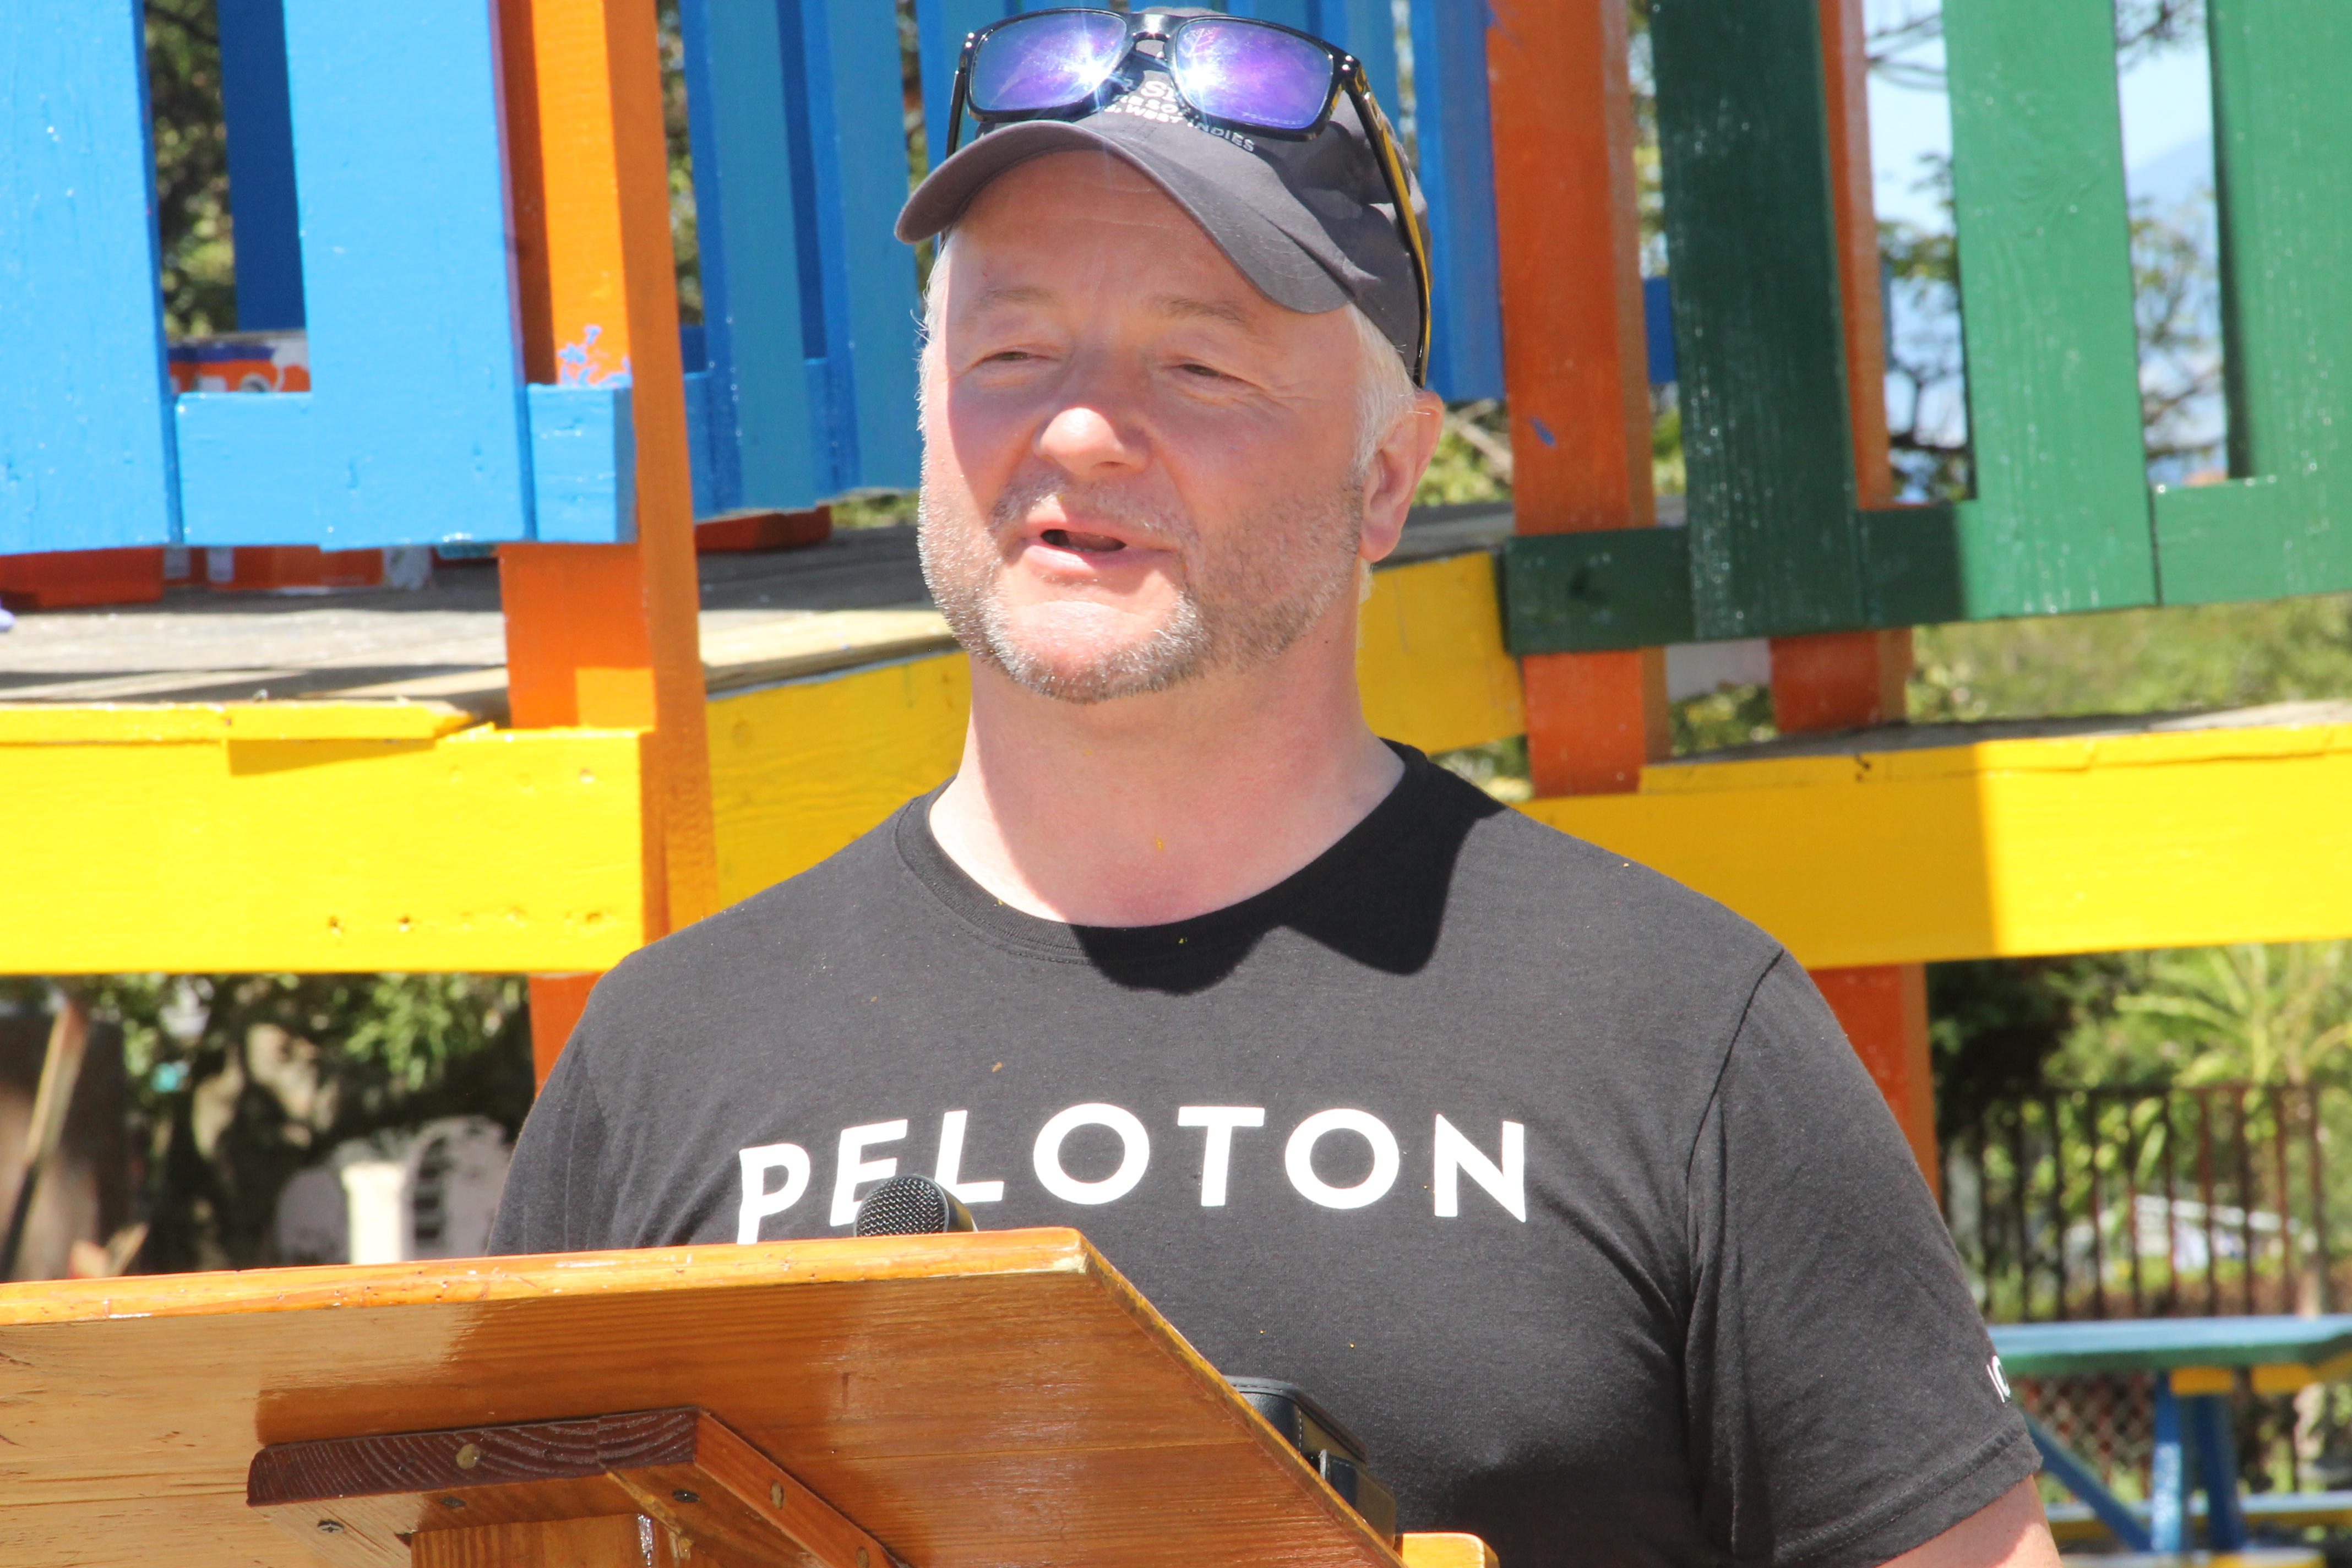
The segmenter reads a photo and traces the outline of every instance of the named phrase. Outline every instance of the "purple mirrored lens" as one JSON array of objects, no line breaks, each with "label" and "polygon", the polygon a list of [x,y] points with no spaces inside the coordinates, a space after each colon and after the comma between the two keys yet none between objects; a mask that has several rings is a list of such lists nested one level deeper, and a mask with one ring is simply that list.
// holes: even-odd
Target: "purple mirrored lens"
[{"label": "purple mirrored lens", "polygon": [[1057,108],[1087,99],[1110,75],[1129,49],[1127,20],[1106,12],[1046,13],[1013,21],[990,34],[979,46],[972,62],[967,95],[973,109],[982,113],[1013,113]]},{"label": "purple mirrored lens", "polygon": [[1184,99],[1204,115],[1271,129],[1302,131],[1316,123],[1328,97],[1333,76],[1331,57],[1316,44],[1274,28],[1238,21],[1203,19],[1188,22],[1176,34],[1170,59],[1171,70]]}]

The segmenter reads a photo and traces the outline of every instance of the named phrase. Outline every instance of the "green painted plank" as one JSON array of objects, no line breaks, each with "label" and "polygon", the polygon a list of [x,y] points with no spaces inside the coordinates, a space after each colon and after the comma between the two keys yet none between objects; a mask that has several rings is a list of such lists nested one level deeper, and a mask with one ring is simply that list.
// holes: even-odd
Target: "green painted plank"
[{"label": "green painted plank", "polygon": [[[1507,642],[1517,655],[1627,648],[1701,638],[1692,609],[1689,584],[1690,530],[1668,528],[1515,537],[1506,543],[1504,580]],[[1858,513],[1855,521],[1867,595],[1862,613],[1832,629],[1901,626],[1963,618],[1964,588],[1960,578],[1954,507],[1939,504]],[[1757,636],[1793,635],[1818,628],[1768,622],[1757,626]]]},{"label": "green painted plank", "polygon": [[1645,647],[1694,640],[1688,529],[1651,527],[1627,530],[1514,536],[1504,546],[1503,580],[1507,641],[1514,656]]},{"label": "green painted plank", "polygon": [[2326,569],[2344,549],[2348,530],[2341,522],[2330,527],[2327,488],[2320,474],[2305,473],[2234,480],[2213,486],[2161,486],[2154,494],[2155,515],[2165,600],[2168,605],[2263,599],[2352,585],[2352,572]]},{"label": "green painted plank", "polygon": [[1651,21],[1689,507],[1693,614],[1703,639],[1812,631],[1859,624],[1863,608],[1825,117],[1818,13],[1812,5],[1733,0],[1655,0]]},{"label": "green painted plank", "polygon": [[1942,503],[1861,512],[1858,521],[1869,626],[1887,628],[1965,619],[1966,595],[1961,572],[1955,508]]},{"label": "green painted plank", "polygon": [[2339,0],[2210,0],[2208,19],[2212,61],[2224,279],[2231,471],[2255,483],[2158,492],[2156,517],[2166,601],[2179,603],[2272,596],[2352,587],[2352,8]]},{"label": "green painted plank", "polygon": [[1959,544],[1971,617],[2065,612],[2153,603],[2157,588],[2138,399],[2138,373],[2111,8],[2106,0],[1948,0],[1943,11],[1950,89],[1962,311],[1977,505],[1960,512]]}]

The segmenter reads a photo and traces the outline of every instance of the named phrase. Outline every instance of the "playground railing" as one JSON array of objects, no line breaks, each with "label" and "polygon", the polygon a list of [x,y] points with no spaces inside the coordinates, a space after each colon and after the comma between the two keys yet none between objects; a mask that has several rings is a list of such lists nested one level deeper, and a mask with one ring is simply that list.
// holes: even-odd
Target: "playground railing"
[{"label": "playground railing", "polygon": [[[306,334],[311,386],[268,397],[173,390],[167,380],[140,5],[106,0],[97,7],[11,6],[0,19],[0,64],[16,88],[0,107],[0,323],[12,350],[0,376],[0,554],[177,544],[478,545],[524,540],[616,543],[634,537],[633,366],[593,322],[575,340],[537,343],[524,280],[570,242],[530,194],[572,171],[510,168],[536,140],[501,120],[531,101],[500,84],[530,69],[530,34],[497,6],[425,0],[357,18],[336,0],[219,0],[217,15],[240,330]],[[916,483],[917,263],[890,232],[913,172],[898,8],[871,0],[680,0],[705,321],[683,342],[695,513],[803,509],[846,492]],[[1413,0],[1410,24],[1418,79],[1401,100],[1396,27],[1387,0],[1249,0],[1234,7],[1324,34],[1361,55],[1382,98],[1412,130],[1433,239],[1438,344],[1432,384],[1454,398],[1499,396],[1503,382],[1483,4]],[[967,31],[1021,8],[1011,0],[919,0],[915,8],[926,132],[935,159],[956,57]],[[616,83],[615,114],[645,113]]]},{"label": "playground railing", "polygon": [[2330,1192],[2329,1134],[2352,1131],[2352,1095],[2336,1089],[2231,1083],[2190,1088],[2113,1088],[2057,1090],[1994,1100],[1943,1139],[1943,1199],[1947,1220],[1989,1320],[2012,1321],[2325,1311],[2346,1298],[2339,1273],[2352,1247],[2344,1231],[2352,1205]]},{"label": "playground railing", "polygon": [[1687,528],[1621,530],[1517,540],[1510,548],[1509,618],[1515,653],[1561,652],[2352,589],[2352,277],[2339,262],[2352,234],[2352,12],[2327,0],[2212,0],[2207,10],[2214,89],[2230,460],[2228,482],[2191,488],[2147,483],[2112,16],[2108,5],[2026,0],[1945,0],[1955,195],[1974,493],[1955,503],[1874,506],[1853,459],[1848,405],[1882,389],[1849,385],[1819,18],[1813,7],[1656,0],[1652,30],[1689,496]]}]

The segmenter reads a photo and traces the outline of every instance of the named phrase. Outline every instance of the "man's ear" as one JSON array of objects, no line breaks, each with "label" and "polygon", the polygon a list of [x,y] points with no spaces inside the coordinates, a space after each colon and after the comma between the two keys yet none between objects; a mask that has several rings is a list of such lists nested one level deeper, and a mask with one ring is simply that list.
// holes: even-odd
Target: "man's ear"
[{"label": "man's ear", "polygon": [[1415,490],[1433,457],[1443,430],[1444,403],[1433,393],[1417,392],[1410,406],[1397,416],[1377,448],[1364,480],[1364,510],[1360,553],[1366,562],[1379,562],[1396,547]]}]

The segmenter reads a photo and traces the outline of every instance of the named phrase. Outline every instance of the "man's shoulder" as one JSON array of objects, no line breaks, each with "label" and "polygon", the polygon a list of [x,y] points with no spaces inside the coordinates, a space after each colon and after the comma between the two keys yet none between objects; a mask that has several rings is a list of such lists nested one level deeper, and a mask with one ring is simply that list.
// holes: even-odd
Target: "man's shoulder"
[{"label": "man's shoulder", "polygon": [[1451,879],[1452,918],[1471,923],[1475,939],[1502,954],[1529,946],[1553,951],[1565,945],[1615,957],[1640,972],[1757,977],[1783,952],[1776,939],[1721,903],[1630,858],[1551,826],[1529,815],[1488,800],[1475,786],[1447,774],[1432,803],[1433,815],[1466,821]]}]

